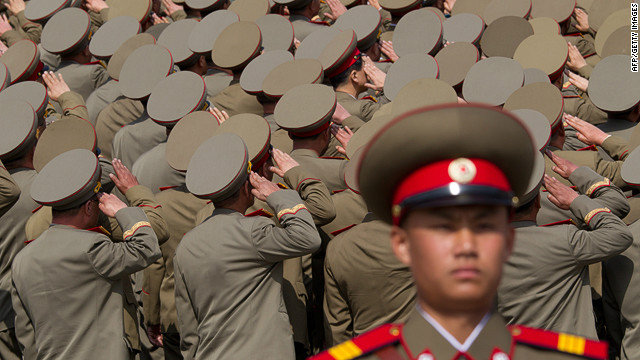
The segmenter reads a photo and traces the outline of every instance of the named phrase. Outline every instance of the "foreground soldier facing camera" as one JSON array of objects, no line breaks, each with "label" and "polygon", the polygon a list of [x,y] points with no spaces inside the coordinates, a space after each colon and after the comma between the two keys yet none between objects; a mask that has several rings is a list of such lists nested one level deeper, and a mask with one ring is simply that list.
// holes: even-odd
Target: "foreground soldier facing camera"
[{"label": "foreground soldier facing camera", "polygon": [[[449,104],[419,109],[397,117],[365,148],[358,172],[361,192],[369,207],[379,218],[392,225],[391,242],[395,255],[411,269],[417,287],[417,305],[405,324],[387,324],[319,354],[314,359],[350,359],[354,358],[391,359],[491,359],[573,358],[585,355],[592,358],[606,358],[606,344],[569,335],[518,326],[507,328],[504,321],[496,311],[494,303],[504,264],[513,249],[514,231],[509,224],[514,202],[525,193],[533,167],[535,149],[528,132],[515,115],[485,106]],[[374,176],[382,172],[388,176]]]}]

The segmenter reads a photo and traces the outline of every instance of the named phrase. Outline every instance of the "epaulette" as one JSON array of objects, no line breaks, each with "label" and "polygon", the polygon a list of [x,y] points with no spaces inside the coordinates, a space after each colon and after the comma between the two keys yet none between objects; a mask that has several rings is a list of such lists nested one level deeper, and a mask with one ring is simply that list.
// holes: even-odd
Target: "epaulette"
[{"label": "epaulette", "polygon": [[579,36],[584,38],[583,34],[580,32],[573,32],[575,33],[570,33],[563,36],[568,37],[575,37]]},{"label": "epaulette", "polygon": [[597,147],[594,145],[589,145],[589,146],[578,149],[575,151],[598,151]]},{"label": "epaulette", "polygon": [[575,226],[575,222],[571,219],[567,219],[565,220],[559,221],[546,224],[540,226],[544,227],[548,227],[558,225],[565,225],[574,224]]},{"label": "epaulette", "polygon": [[564,333],[559,333],[551,331],[538,329],[517,325],[509,327],[514,341],[519,344],[524,344],[539,348],[552,350],[585,357],[593,359],[608,359],[608,343],[601,341],[592,340],[582,337]]},{"label": "epaulette", "polygon": [[167,190],[179,187],[177,186],[167,186],[163,187],[160,187],[158,188],[160,192]]},{"label": "epaulette", "polygon": [[328,22],[319,20],[312,20],[308,22],[312,23],[326,26],[330,26],[330,24]]},{"label": "epaulette", "polygon": [[566,81],[568,82],[563,83],[562,88],[564,90],[568,89],[572,85],[570,81]]},{"label": "epaulette", "polygon": [[34,241],[36,239],[32,239],[24,241],[24,244],[27,245]]},{"label": "epaulette", "polygon": [[284,189],[289,189],[288,186],[282,183],[278,182],[277,184],[279,188]]},{"label": "epaulette", "polygon": [[368,95],[363,97],[360,99],[365,100],[369,100],[377,103],[379,101],[370,95]]},{"label": "epaulette", "polygon": [[247,214],[245,214],[245,217],[250,217],[261,216],[269,218],[271,218],[275,215],[274,214],[261,208],[262,209],[257,210]]},{"label": "epaulette", "polygon": [[106,65],[104,61],[98,60],[96,61],[89,62],[87,63],[82,64],[84,65],[100,65],[106,69]]},{"label": "epaulette", "polygon": [[90,231],[103,234],[110,237],[111,233],[103,227],[101,226],[90,228],[85,230]]},{"label": "epaulette", "polygon": [[385,324],[352,339],[332,347],[327,350],[308,359],[309,360],[347,360],[356,359],[364,355],[367,355],[387,346],[392,345],[400,341],[401,333],[401,326],[393,324]]},{"label": "epaulette", "polygon": [[334,237],[344,232],[345,232],[350,229],[357,225],[358,224],[352,224],[348,226],[334,231],[330,233]]}]

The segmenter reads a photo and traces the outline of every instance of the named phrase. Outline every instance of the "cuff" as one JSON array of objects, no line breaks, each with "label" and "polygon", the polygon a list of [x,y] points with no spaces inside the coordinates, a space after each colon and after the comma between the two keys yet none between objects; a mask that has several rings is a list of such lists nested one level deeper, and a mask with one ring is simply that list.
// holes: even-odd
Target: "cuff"
[{"label": "cuff", "polygon": [[145,201],[150,201],[155,198],[151,190],[145,186],[141,185],[137,185],[132,187],[124,194],[127,200],[131,206],[136,207],[142,206]]},{"label": "cuff", "polygon": [[344,126],[348,126],[351,130],[355,132],[357,130],[365,123],[363,120],[356,116],[355,115],[351,115],[342,122],[343,127]]},{"label": "cuff", "polygon": [[288,215],[293,215],[300,211],[300,210],[307,209],[299,195],[295,191],[291,190],[278,190],[267,197],[267,203],[271,208],[275,210],[277,215],[277,216],[279,222],[283,216]]},{"label": "cuff", "polygon": [[68,91],[59,96],[58,101],[62,110],[63,114],[74,109],[78,107],[86,107],[83,97],[79,94],[73,91]]},{"label": "cuff", "polygon": [[605,181],[609,180],[598,174],[587,166],[580,166],[571,174],[568,180],[574,185],[576,186],[580,194],[584,194],[590,196],[598,188],[602,186]]},{"label": "cuff", "polygon": [[584,195],[580,195],[571,203],[570,208],[571,212],[575,215],[577,219],[581,219],[585,224],[589,225],[591,220],[599,213],[611,213],[610,209],[603,207],[599,207],[599,204],[597,202],[593,201]]},{"label": "cuff", "polygon": [[590,65],[588,64],[578,69],[577,71],[579,75],[587,79],[589,79],[593,70],[593,67]]},{"label": "cuff", "polygon": [[120,226],[123,230],[123,236],[122,236],[125,241],[130,237],[134,235],[137,230],[143,227],[152,227],[142,209],[132,207],[128,207],[118,211],[115,215],[117,221]]}]

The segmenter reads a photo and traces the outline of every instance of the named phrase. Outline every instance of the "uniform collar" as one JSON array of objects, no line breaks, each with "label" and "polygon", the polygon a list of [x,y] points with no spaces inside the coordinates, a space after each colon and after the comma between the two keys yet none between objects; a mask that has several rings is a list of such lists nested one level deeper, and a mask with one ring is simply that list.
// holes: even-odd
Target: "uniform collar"
[{"label": "uniform collar", "polygon": [[290,153],[293,157],[294,153],[296,156],[307,156],[317,158],[319,158],[319,156],[314,150],[306,149],[297,149],[295,150],[294,150]]},{"label": "uniform collar", "polygon": [[512,338],[503,319],[494,311],[488,318],[486,323],[477,336],[466,353],[462,354],[454,347],[422,316],[418,310],[414,308],[402,330],[402,340],[412,358],[418,359],[421,354],[427,354],[423,358],[438,360],[466,359],[473,360],[496,359],[507,359],[502,354],[510,354],[513,347]]}]

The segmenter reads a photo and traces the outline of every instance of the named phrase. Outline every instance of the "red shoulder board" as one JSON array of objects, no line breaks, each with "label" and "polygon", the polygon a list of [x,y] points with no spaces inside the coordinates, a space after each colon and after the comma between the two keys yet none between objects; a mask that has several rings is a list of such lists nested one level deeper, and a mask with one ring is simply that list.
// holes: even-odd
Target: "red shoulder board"
[{"label": "red shoulder board", "polygon": [[167,190],[179,187],[177,186],[167,186],[163,187],[159,187],[159,189],[161,192]]},{"label": "red shoulder board", "polygon": [[373,97],[369,95],[363,97],[360,99],[365,100],[369,100],[377,103],[379,101]]},{"label": "red shoulder board", "polygon": [[86,65],[100,65],[106,68],[106,66],[104,62],[100,60],[96,60],[98,61],[94,61],[83,64]]},{"label": "red shoulder board", "polygon": [[284,184],[279,182],[278,184],[277,182],[278,187],[282,189],[289,189],[287,185]]},{"label": "red shoulder board", "polygon": [[267,211],[262,208],[260,209],[244,215],[246,216],[244,217],[264,216],[263,217],[271,218],[275,215]]},{"label": "red shoulder board", "polygon": [[32,209],[32,213],[35,213],[40,210],[43,206],[44,205],[41,205],[39,206],[33,210]]},{"label": "red shoulder board", "polygon": [[382,348],[396,343],[400,341],[401,333],[401,326],[393,324],[385,324],[352,339],[332,347],[325,351],[307,359],[310,360],[348,360],[355,359],[373,352]]},{"label": "red shoulder board", "polygon": [[583,56],[585,59],[593,56],[597,54],[595,53],[590,53],[592,54],[588,54]]},{"label": "red shoulder board", "polygon": [[572,219],[567,219],[565,220],[559,221],[547,224],[541,225],[539,226],[546,227],[558,225],[562,225],[575,224]]},{"label": "red shoulder board", "polygon": [[394,62],[390,59],[383,59],[378,61],[380,63],[387,63]]},{"label": "red shoulder board", "polygon": [[352,228],[358,224],[352,224],[348,226],[338,230],[336,230],[330,233],[334,237]]},{"label": "red shoulder board", "polygon": [[595,145],[591,145],[577,150],[578,151],[597,151],[597,149]]},{"label": "red shoulder board", "polygon": [[312,23],[322,25],[328,26],[330,25],[329,23],[325,21],[315,20],[311,20],[310,23]]},{"label": "red shoulder board", "polygon": [[95,232],[103,234],[107,236],[109,236],[111,235],[109,231],[107,231],[104,227],[101,226],[95,227],[87,229],[85,230]]},{"label": "red shoulder board", "polygon": [[516,343],[529,345],[540,348],[553,350],[585,357],[593,359],[608,359],[608,343],[601,341],[591,340],[583,337],[567,334],[515,325],[509,327],[513,338]]},{"label": "red shoulder board", "polygon": [[28,240],[24,241],[25,246],[26,245],[29,244],[35,240],[36,239],[30,239],[32,240]]}]

